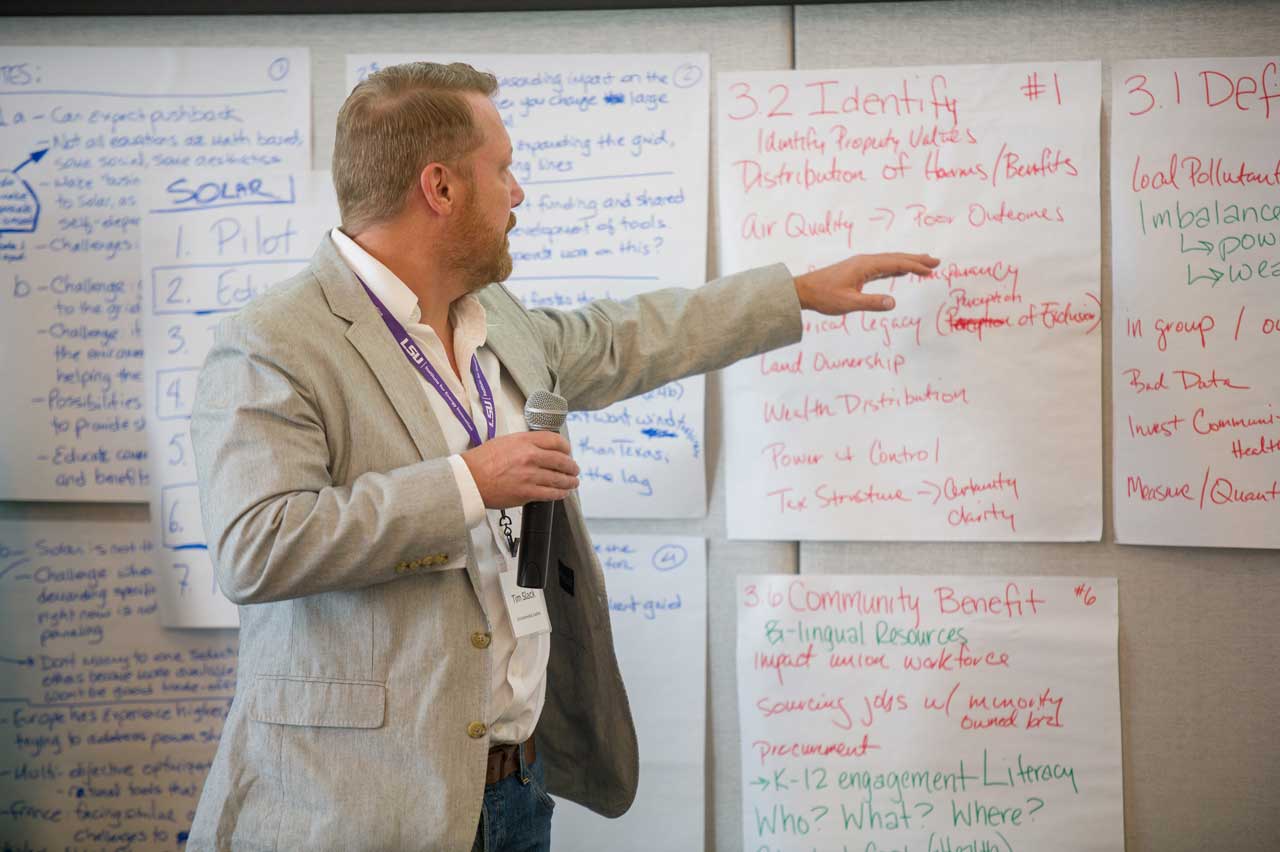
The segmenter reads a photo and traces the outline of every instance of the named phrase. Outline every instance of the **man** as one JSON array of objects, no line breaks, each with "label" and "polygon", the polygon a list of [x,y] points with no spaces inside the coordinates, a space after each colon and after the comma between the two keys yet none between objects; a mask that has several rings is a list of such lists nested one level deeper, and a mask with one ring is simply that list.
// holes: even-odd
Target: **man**
[{"label": "man", "polygon": [[[827,313],[892,308],[891,298],[860,293],[866,281],[907,273],[926,274],[937,261],[912,254],[859,257],[793,279],[782,265],[748,272],[691,291],[667,290],[621,304],[601,302],[571,313],[528,311],[499,284],[512,271],[506,236],[524,195],[511,172],[511,143],[491,99],[497,81],[466,66],[419,63],[382,70],[354,90],[339,113],[333,170],[343,222],[319,248],[309,268],[223,323],[202,374],[192,424],[206,532],[222,589],[242,609],[238,687],[192,828],[188,849],[546,849],[554,793],[613,817],[627,811],[637,786],[637,743],[613,649],[604,585],[577,502],[578,467],[562,434],[525,431],[521,406],[538,389],[562,394],[572,409],[597,409],[679,378],[799,340],[801,306]],[[517,630],[504,604],[514,571],[508,532],[519,530],[518,507],[535,500],[563,502],[547,589],[535,603],[547,616]]]}]

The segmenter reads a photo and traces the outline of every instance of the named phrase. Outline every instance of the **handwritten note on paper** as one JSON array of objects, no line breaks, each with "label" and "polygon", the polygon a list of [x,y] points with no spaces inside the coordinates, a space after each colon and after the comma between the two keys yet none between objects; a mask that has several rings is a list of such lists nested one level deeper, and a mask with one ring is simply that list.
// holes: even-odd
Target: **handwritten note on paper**
[{"label": "handwritten note on paper", "polygon": [[1280,64],[1273,58],[1126,61],[1113,69],[1112,178],[1114,286],[1115,290],[1114,365],[1115,520],[1117,540],[1131,544],[1280,548],[1280,383],[1275,366],[1280,347],[1280,158]]},{"label": "handwritten note on paper", "polygon": [[1098,63],[1044,63],[1021,65],[732,73],[718,76],[718,168],[721,268],[730,271],[783,259],[796,274],[859,252],[928,251],[944,261],[932,276],[871,284],[868,290],[893,292],[895,311],[835,317],[806,314],[802,343],[733,366],[726,376],[728,531],[733,538],[940,540],[1088,540],[1101,535],[1101,510]]},{"label": "handwritten note on paper", "polygon": [[174,632],[161,628],[158,618],[158,581],[150,564],[154,549],[146,523],[26,524],[0,523],[0,621],[6,626],[0,641],[0,732],[0,840],[9,849],[177,850],[183,846],[234,690],[238,639],[233,631]]},{"label": "handwritten note on paper", "polygon": [[140,256],[144,180],[164,177],[177,203],[234,204],[254,199],[254,179],[272,168],[307,169],[310,164],[310,94],[308,53],[305,49],[5,48],[0,70],[0,345],[0,384],[16,403],[0,439],[0,500],[146,500],[150,492],[152,466],[147,447],[142,334]]},{"label": "handwritten note on paper", "polygon": [[[527,193],[509,240],[515,266],[510,288],[530,308],[575,309],[597,298],[624,298],[664,286],[697,284],[704,281],[707,208],[708,58],[705,54],[546,55],[348,56],[348,81],[351,86],[382,66],[417,60],[462,61],[497,75],[500,88],[495,101],[513,142],[513,172]],[[573,412],[569,421],[580,466],[584,510],[592,517],[702,517],[706,509],[705,478],[704,383],[695,376],[597,412]]]},{"label": "handwritten note on paper", "polygon": [[1111,850],[1124,846],[1117,656],[1117,587],[1114,579],[758,575],[739,577],[738,685],[742,745],[743,849],[778,852],[820,849],[1036,852],[1043,850]]},{"label": "handwritten note on paper", "polygon": [[263,168],[237,181],[253,188],[250,198],[231,204],[173,193],[171,184],[150,187],[151,211],[143,225],[143,334],[145,349],[149,451],[154,462],[151,494],[154,539],[159,545],[152,563],[158,570],[162,620],[166,625],[192,627],[238,626],[237,609],[218,591],[201,521],[198,489],[188,425],[198,376],[219,322],[267,289],[304,270],[317,246],[339,219],[329,172],[294,173]]},{"label": "handwritten note on paper", "polygon": [[611,850],[696,849],[704,846],[704,778],[706,602],[706,544],[703,538],[618,535],[593,535],[597,557],[604,569],[616,652],[630,701],[640,747],[640,780],[636,801],[624,817],[608,820],[571,802],[559,800],[552,826],[554,848],[575,849],[606,848]]}]

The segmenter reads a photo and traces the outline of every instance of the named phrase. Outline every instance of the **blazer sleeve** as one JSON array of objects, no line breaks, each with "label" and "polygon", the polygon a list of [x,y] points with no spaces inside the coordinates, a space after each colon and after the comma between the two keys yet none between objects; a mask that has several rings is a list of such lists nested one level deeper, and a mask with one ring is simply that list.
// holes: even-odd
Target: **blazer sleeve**
[{"label": "blazer sleeve", "polygon": [[[317,345],[256,329],[250,319],[237,317],[221,324],[199,379],[191,424],[191,436],[200,489],[202,518],[210,553],[223,593],[236,604],[260,603],[387,582],[409,573],[466,566],[467,533],[458,486],[448,457],[432,459],[384,472],[366,472],[347,484],[334,484],[329,471],[330,452],[315,397],[303,375],[305,361],[324,358]],[[428,512],[424,511],[423,495],[437,495]]]},{"label": "blazer sleeve", "polygon": [[621,302],[599,300],[579,310],[566,312],[535,310],[530,313],[543,338],[549,365],[557,376],[558,391],[567,399],[570,410],[596,410],[684,377],[722,368],[736,361],[798,341],[802,333],[801,311],[792,276],[784,265],[778,264],[721,278],[696,289],[664,289]]}]

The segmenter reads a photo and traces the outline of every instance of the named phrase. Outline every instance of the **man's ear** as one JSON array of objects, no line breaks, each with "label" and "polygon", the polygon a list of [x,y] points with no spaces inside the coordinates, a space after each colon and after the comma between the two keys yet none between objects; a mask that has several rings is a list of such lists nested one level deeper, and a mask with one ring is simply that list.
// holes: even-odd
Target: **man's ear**
[{"label": "man's ear", "polygon": [[457,196],[459,184],[456,174],[442,163],[434,162],[427,165],[420,174],[419,186],[423,199],[432,211],[441,215],[448,215],[459,201]]}]

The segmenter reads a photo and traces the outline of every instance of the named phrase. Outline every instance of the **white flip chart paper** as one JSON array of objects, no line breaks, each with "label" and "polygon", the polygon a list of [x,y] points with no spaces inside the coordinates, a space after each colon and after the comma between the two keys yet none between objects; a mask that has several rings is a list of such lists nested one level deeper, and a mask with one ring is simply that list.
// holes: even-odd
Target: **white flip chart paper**
[{"label": "white flip chart paper", "polygon": [[245,183],[275,168],[310,168],[310,59],[306,49],[77,48],[6,47],[0,86],[0,268],[0,384],[15,400],[0,440],[0,500],[145,501],[150,493],[153,466],[148,449],[143,372],[141,244],[146,208],[143,181],[161,181],[175,198],[232,204],[246,200]]},{"label": "white flip chart paper", "polygon": [[148,524],[109,522],[71,524],[2,522],[0,526],[0,621],[5,627],[0,642],[0,714],[0,799],[5,813],[0,825],[0,847],[18,849],[174,850],[185,844],[196,806],[235,688],[238,640],[234,631],[171,631],[159,624],[159,584],[149,559],[155,552]]},{"label": "white flip chart paper", "polygon": [[1114,502],[1117,540],[1126,543],[1189,546],[1280,547],[1280,410],[1280,384],[1275,365],[1280,339],[1280,158],[1275,141],[1280,134],[1280,66],[1269,57],[1126,61],[1113,67],[1111,188],[1114,299]]},{"label": "white flip chart paper", "polygon": [[718,76],[717,151],[721,268],[728,272],[782,259],[797,275],[855,254],[886,251],[929,252],[943,261],[932,275],[871,283],[869,292],[891,292],[898,302],[894,311],[829,317],[807,312],[801,343],[739,363],[726,373],[725,431],[729,534],[732,538],[942,540],[1097,540],[1101,530],[1101,457],[1099,171],[1099,64],[1047,62],[1019,65],[726,73]]},{"label": "white flip chart paper", "polygon": [[1111,850],[1123,847],[1123,796],[1117,662],[1117,586],[1112,578],[755,575],[738,578],[738,675],[742,765],[743,849],[794,852],[813,850]]}]

